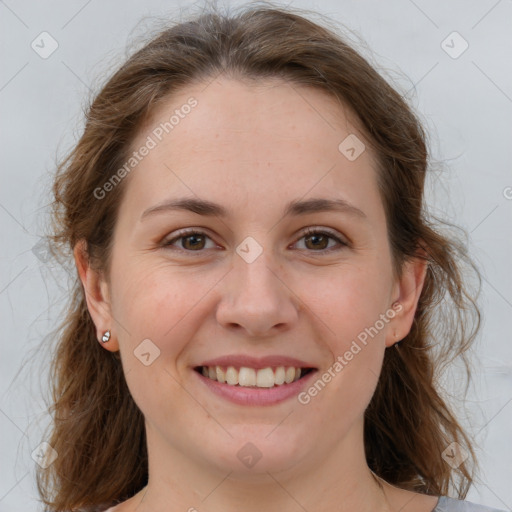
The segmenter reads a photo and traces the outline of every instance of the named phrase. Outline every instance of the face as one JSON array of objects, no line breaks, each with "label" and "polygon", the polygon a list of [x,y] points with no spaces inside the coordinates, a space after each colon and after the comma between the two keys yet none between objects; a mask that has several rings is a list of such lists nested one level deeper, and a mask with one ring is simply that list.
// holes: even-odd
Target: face
[{"label": "face", "polygon": [[[99,332],[111,328],[113,336],[106,349],[119,350],[129,389],[145,417],[150,454],[182,454],[205,469],[239,472],[288,470],[319,464],[329,455],[350,449],[349,439],[361,441],[362,417],[376,386],[386,348],[408,333],[416,301],[414,272],[399,279],[394,277],[383,206],[378,189],[376,160],[366,142],[354,116],[326,93],[277,80],[248,83],[221,77],[205,87],[205,83],[190,86],[163,102],[132,144],[133,151],[153,145],[127,177],[114,235],[109,281],[101,282],[101,299],[89,305]],[[200,373],[203,366],[210,366],[211,375],[242,380],[242,386],[214,381]],[[288,384],[279,380],[297,378],[288,367],[301,367],[305,376]],[[178,109],[171,129],[161,126]],[[182,199],[190,200],[188,205],[175,206]],[[402,306],[391,309],[397,299]]]}]

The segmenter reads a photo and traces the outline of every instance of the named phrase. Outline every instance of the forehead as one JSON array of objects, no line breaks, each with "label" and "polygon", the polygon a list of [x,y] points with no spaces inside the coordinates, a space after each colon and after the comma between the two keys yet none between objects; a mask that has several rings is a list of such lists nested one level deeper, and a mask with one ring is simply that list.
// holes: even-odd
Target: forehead
[{"label": "forehead", "polygon": [[[276,77],[264,79],[238,79],[223,77],[208,81],[191,84],[160,100],[139,132],[139,138],[151,133],[160,126],[165,131],[162,135],[171,145],[174,139],[179,146],[184,142],[198,149],[206,150],[208,140],[216,139],[213,149],[224,143],[223,151],[238,150],[234,143],[252,145],[253,135],[276,137],[284,144],[286,140],[300,142],[308,138],[311,145],[328,136],[324,143],[331,142],[333,147],[337,150],[339,134],[356,132],[362,135],[357,116],[352,110],[336,98],[317,88],[293,83]],[[261,151],[279,149],[267,144],[267,147],[259,147]]]},{"label": "forehead", "polygon": [[224,77],[187,86],[160,102],[149,119],[144,123],[130,149],[135,151],[145,145],[153,146],[129,174],[126,195],[132,206],[139,210],[169,197],[197,196],[221,203],[229,202],[235,208],[246,209],[251,206],[261,213],[261,207],[278,206],[308,195],[334,198],[350,196],[352,202],[367,203],[373,199],[378,200],[375,159],[368,147],[355,159],[349,159],[339,145],[355,136],[362,146],[366,141],[354,113],[334,98],[320,90],[275,79],[260,81],[241,81]]}]

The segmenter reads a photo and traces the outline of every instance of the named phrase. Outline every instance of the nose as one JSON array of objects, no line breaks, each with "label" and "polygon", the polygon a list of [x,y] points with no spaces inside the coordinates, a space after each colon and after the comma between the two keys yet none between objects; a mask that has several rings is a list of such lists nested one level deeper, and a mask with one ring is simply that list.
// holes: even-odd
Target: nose
[{"label": "nose", "polygon": [[281,267],[276,264],[268,254],[265,250],[255,261],[249,263],[235,253],[233,267],[222,283],[222,296],[216,312],[218,323],[224,328],[241,331],[248,337],[269,337],[290,329],[297,323],[300,306],[300,302],[297,291],[293,290],[287,282]]}]

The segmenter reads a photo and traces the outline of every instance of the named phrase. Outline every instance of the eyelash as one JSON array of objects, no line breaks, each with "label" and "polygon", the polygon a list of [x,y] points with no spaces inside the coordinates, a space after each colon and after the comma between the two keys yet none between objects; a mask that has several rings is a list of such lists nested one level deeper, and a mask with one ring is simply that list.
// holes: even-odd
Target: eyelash
[{"label": "eyelash", "polygon": [[[305,237],[313,235],[325,235],[337,242],[342,247],[333,247],[316,251],[314,250],[307,250],[307,252],[322,254],[330,253],[333,251],[337,251],[349,246],[349,244],[341,239],[331,231],[317,228],[306,228],[302,233],[298,241]],[[176,236],[169,240],[165,240],[161,245],[165,248],[171,248],[172,244],[184,238],[194,235],[201,235],[211,239],[211,238],[206,232],[192,228],[180,230],[176,235]],[[179,248],[172,248],[172,250],[177,250],[189,253],[203,253],[205,249],[196,251]]]}]

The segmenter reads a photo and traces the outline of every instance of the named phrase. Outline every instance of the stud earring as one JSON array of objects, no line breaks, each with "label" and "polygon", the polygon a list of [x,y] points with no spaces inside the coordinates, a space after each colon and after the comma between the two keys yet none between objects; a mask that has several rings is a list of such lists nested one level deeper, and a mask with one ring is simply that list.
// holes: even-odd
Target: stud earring
[{"label": "stud earring", "polygon": [[111,336],[111,332],[112,331],[108,330],[106,331],[105,331],[101,339],[102,343],[105,343],[109,341]]}]

